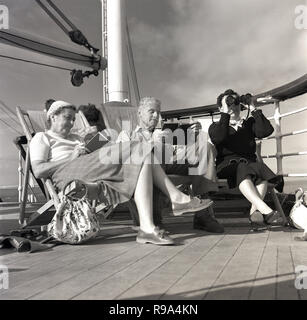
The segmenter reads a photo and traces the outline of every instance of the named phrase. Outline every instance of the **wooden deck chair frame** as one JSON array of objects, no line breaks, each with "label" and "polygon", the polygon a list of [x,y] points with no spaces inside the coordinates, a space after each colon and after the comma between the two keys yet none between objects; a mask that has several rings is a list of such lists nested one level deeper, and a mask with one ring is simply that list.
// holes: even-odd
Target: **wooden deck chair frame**
[{"label": "wooden deck chair frame", "polygon": [[[50,178],[44,179],[37,179],[34,175],[31,168],[29,147],[26,151],[22,145],[29,144],[33,136],[34,127],[33,126],[28,112],[24,111],[19,107],[17,107],[16,111],[23,130],[25,134],[25,137],[19,137],[15,142],[25,161],[24,170],[23,185],[21,197],[19,220],[19,223],[24,227],[39,225],[38,221],[45,215],[50,214],[46,217],[50,221],[55,211],[51,211],[51,207],[57,208],[60,202],[60,194],[57,193],[55,189],[52,181]],[[26,206],[28,191],[28,186],[30,174],[32,174],[46,198],[47,202],[25,221]],[[89,127],[89,123],[82,112],[79,112],[81,123],[83,127]],[[95,207],[97,214],[107,207],[103,204],[96,205],[95,200],[94,202]],[[68,193],[74,191],[76,184],[72,183],[67,190]],[[108,208],[110,209],[104,212],[104,218],[107,218],[113,208]],[[96,188],[94,183],[89,184],[87,183],[88,188]],[[33,127],[29,128],[29,123]],[[25,118],[28,118],[28,124]]]}]

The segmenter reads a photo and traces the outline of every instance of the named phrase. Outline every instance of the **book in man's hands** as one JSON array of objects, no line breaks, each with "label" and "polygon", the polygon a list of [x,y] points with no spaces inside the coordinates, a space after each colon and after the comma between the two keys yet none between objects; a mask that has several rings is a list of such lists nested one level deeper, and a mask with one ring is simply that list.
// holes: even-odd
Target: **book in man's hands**
[{"label": "book in man's hands", "polygon": [[95,136],[86,143],[85,147],[91,152],[95,151],[99,149],[105,145],[109,142],[109,139],[106,134],[107,133],[99,132],[95,134]]}]

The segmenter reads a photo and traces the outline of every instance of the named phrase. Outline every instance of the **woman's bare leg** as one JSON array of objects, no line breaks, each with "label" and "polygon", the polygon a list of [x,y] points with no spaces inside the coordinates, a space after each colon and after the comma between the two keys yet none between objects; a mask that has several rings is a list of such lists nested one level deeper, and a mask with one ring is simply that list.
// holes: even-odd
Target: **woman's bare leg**
[{"label": "woman's bare leg", "polygon": [[159,164],[154,164],[153,166],[152,164],[153,183],[170,199],[172,203],[185,203],[189,202],[191,198],[187,195],[176,188],[176,187],[167,176],[162,168]]},{"label": "woman's bare leg", "polygon": [[242,194],[246,197],[248,201],[250,201],[253,206],[263,214],[267,214],[271,212],[272,212],[272,210],[261,198],[257,189],[254,185],[250,179],[245,179],[240,183],[239,188]]},{"label": "woman's bare leg", "polygon": [[[258,192],[259,197],[263,200],[267,192],[268,182],[266,181],[262,181],[260,184],[256,185],[256,189]],[[250,214],[252,214],[256,209],[257,211],[257,209],[253,203],[250,210]]]},{"label": "woman's bare leg", "polygon": [[140,229],[146,233],[152,233],[155,227],[153,220],[153,182],[152,169],[150,164],[143,164],[142,168],[140,172],[135,191],[134,195],[134,199],[136,204],[139,215],[140,225]]}]

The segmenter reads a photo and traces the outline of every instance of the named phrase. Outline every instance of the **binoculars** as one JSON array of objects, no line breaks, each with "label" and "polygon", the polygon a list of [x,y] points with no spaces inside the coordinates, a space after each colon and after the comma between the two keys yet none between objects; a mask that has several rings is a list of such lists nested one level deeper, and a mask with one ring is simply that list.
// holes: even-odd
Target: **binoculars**
[{"label": "binoculars", "polygon": [[[227,96],[226,100],[225,101],[228,107],[229,107],[232,105],[238,105],[242,104],[246,105],[250,105],[252,101],[253,97],[250,93],[243,95],[240,96],[236,95],[231,95]],[[241,105],[241,109],[244,110],[247,108]]]}]

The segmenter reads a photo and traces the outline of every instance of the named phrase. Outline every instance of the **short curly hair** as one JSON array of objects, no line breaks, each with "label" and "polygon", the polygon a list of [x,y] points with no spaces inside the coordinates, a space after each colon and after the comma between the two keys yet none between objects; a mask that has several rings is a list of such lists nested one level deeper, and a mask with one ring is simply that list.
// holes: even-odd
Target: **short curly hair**
[{"label": "short curly hair", "polygon": [[226,96],[231,95],[235,95],[239,97],[239,94],[233,90],[231,89],[227,89],[224,93],[220,94],[217,98],[217,105],[220,107],[222,107],[222,99]]},{"label": "short curly hair", "polygon": [[82,111],[88,121],[99,121],[99,115],[100,111],[98,110],[94,104],[89,103],[86,105],[80,105],[78,109],[78,110]]},{"label": "short curly hair", "polygon": [[154,97],[144,97],[140,100],[139,105],[138,110],[139,108],[139,110],[146,106],[153,105],[157,106],[157,107],[161,108],[161,101],[158,99]]}]

